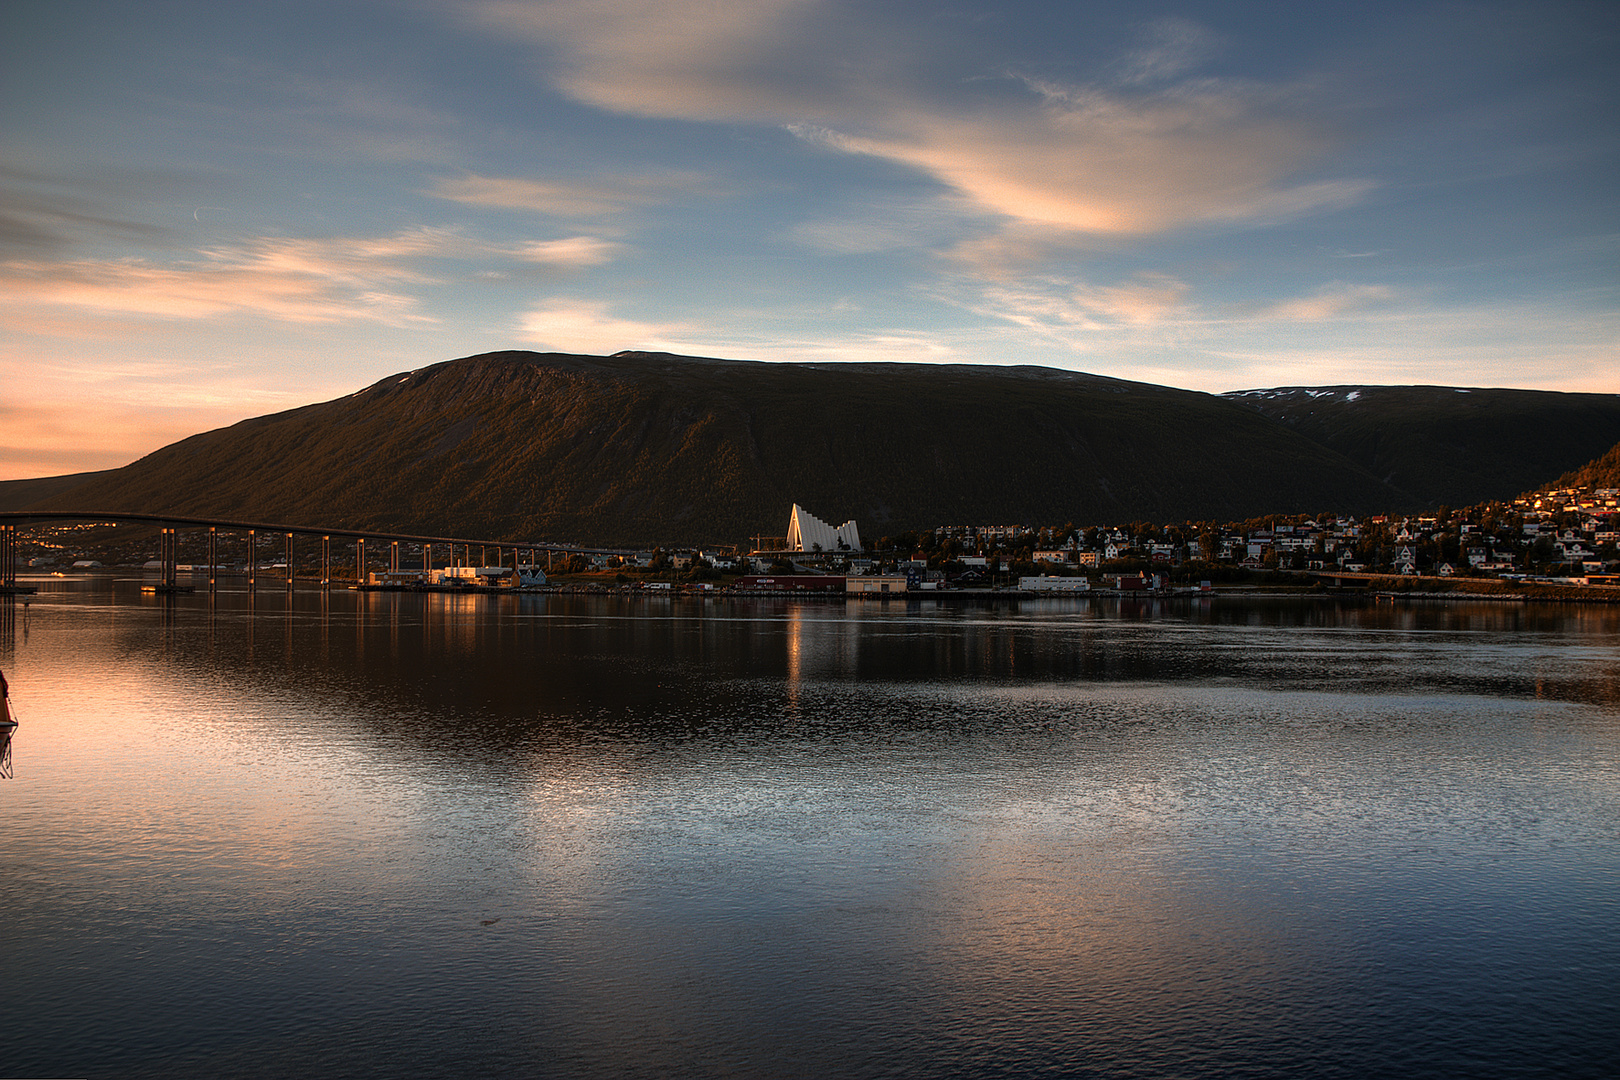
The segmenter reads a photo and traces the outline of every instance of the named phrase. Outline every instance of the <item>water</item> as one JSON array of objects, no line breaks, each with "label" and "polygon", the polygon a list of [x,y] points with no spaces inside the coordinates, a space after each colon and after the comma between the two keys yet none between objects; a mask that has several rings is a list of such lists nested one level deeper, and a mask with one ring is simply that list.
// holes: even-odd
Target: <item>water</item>
[{"label": "water", "polygon": [[32,604],[0,607],[0,654],[20,715],[13,780],[2,783],[0,1076],[440,1076],[1607,1076],[1620,1052],[1620,615],[1611,608],[1049,600],[976,607],[891,603],[221,593],[164,600],[107,578],[46,583]]}]

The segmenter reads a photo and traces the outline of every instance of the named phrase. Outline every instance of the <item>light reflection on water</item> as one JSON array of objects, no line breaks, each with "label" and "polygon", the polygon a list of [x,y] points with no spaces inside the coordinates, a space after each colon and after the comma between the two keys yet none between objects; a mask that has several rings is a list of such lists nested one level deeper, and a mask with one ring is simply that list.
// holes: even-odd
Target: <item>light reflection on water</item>
[{"label": "light reflection on water", "polygon": [[1002,606],[414,596],[260,592],[161,600],[71,582],[0,623],[0,656],[24,719],[4,800],[6,1074],[895,1075],[1497,1074],[1604,1075],[1619,1049],[1620,899],[1620,617],[1607,609],[1273,602],[1194,604],[1044,601]]}]

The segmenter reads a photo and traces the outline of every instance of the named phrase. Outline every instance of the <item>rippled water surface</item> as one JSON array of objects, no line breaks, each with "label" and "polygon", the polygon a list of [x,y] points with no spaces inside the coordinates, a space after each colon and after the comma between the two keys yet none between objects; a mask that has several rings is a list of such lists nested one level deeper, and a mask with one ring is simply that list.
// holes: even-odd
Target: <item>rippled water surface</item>
[{"label": "rippled water surface", "polygon": [[1606,1076],[1620,1055],[1620,614],[1615,609],[1231,600],[1143,603],[1061,599],[987,606],[875,603],[221,592],[162,600],[107,578],[45,582],[32,603],[0,606],[0,657],[19,715],[14,779],[1,782],[0,1074],[11,1076],[1198,1076]]}]

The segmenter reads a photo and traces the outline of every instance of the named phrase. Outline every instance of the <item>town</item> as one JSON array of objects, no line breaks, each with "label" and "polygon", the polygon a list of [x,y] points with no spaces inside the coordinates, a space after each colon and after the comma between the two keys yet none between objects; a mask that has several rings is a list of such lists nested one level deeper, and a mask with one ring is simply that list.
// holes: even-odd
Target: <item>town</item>
[{"label": "town", "polygon": [[[392,551],[386,568],[372,568],[362,546],[346,583],[358,588],[519,589],[629,589],[882,595],[923,592],[1211,592],[1213,588],[1321,583],[1348,587],[1497,582],[1620,588],[1620,487],[1553,490],[1424,516],[1272,515],[1240,522],[1127,523],[1108,525],[949,525],[885,535],[865,545],[854,520],[835,528],[795,504],[784,537],[757,536],[744,546],[611,551],[533,545],[524,564],[515,547],[473,548],[437,561],[431,545]],[[37,528],[17,547],[20,565],[61,574],[125,565],[152,569],[148,534],[89,523]],[[217,574],[244,572],[294,579],[304,575],[310,560],[255,556],[248,564],[215,565]]]},{"label": "town", "polygon": [[[1443,506],[1430,516],[1275,515],[1243,522],[1164,525],[1142,522],[1111,526],[953,525],[881,537],[865,552],[795,543],[780,551],[758,543],[749,555],[691,551],[638,554],[630,563],[641,570],[742,571],[739,584],[751,588],[813,587],[803,569],[839,570],[853,580],[847,591],[879,591],[860,579],[889,577],[887,591],[998,586],[1030,591],[1072,591],[1100,585],[1124,590],[1208,587],[1214,582],[1254,582],[1288,571],[1334,577],[1471,578],[1576,585],[1620,585],[1620,488],[1558,490],[1454,511]],[[612,559],[594,562],[598,570],[612,570]]]}]

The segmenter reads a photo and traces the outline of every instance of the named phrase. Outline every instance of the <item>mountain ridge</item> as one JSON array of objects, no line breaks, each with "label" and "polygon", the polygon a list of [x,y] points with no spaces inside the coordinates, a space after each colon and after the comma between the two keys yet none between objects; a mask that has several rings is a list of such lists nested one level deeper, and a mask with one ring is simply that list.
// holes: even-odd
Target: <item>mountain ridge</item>
[{"label": "mountain ridge", "polygon": [[[881,363],[784,364],[632,351],[606,356],[508,351],[467,356],[388,376],[348,395],[194,435],[34,504],[39,509],[137,510],[457,535],[480,534],[593,543],[736,543],[754,534],[779,534],[793,502],[831,520],[857,519],[868,537],[949,523],[1237,519],[1270,513],[1422,510],[1437,500],[1433,483],[1472,475],[1464,463],[1449,459],[1437,478],[1403,460],[1364,459],[1422,483],[1401,487],[1355,458],[1357,438],[1335,438],[1336,426],[1279,419],[1267,403],[1051,368]],[[1620,396],[1601,395],[1611,427],[1602,449],[1620,439]],[[1538,482],[1591,459],[1587,452],[1541,473]]]}]

